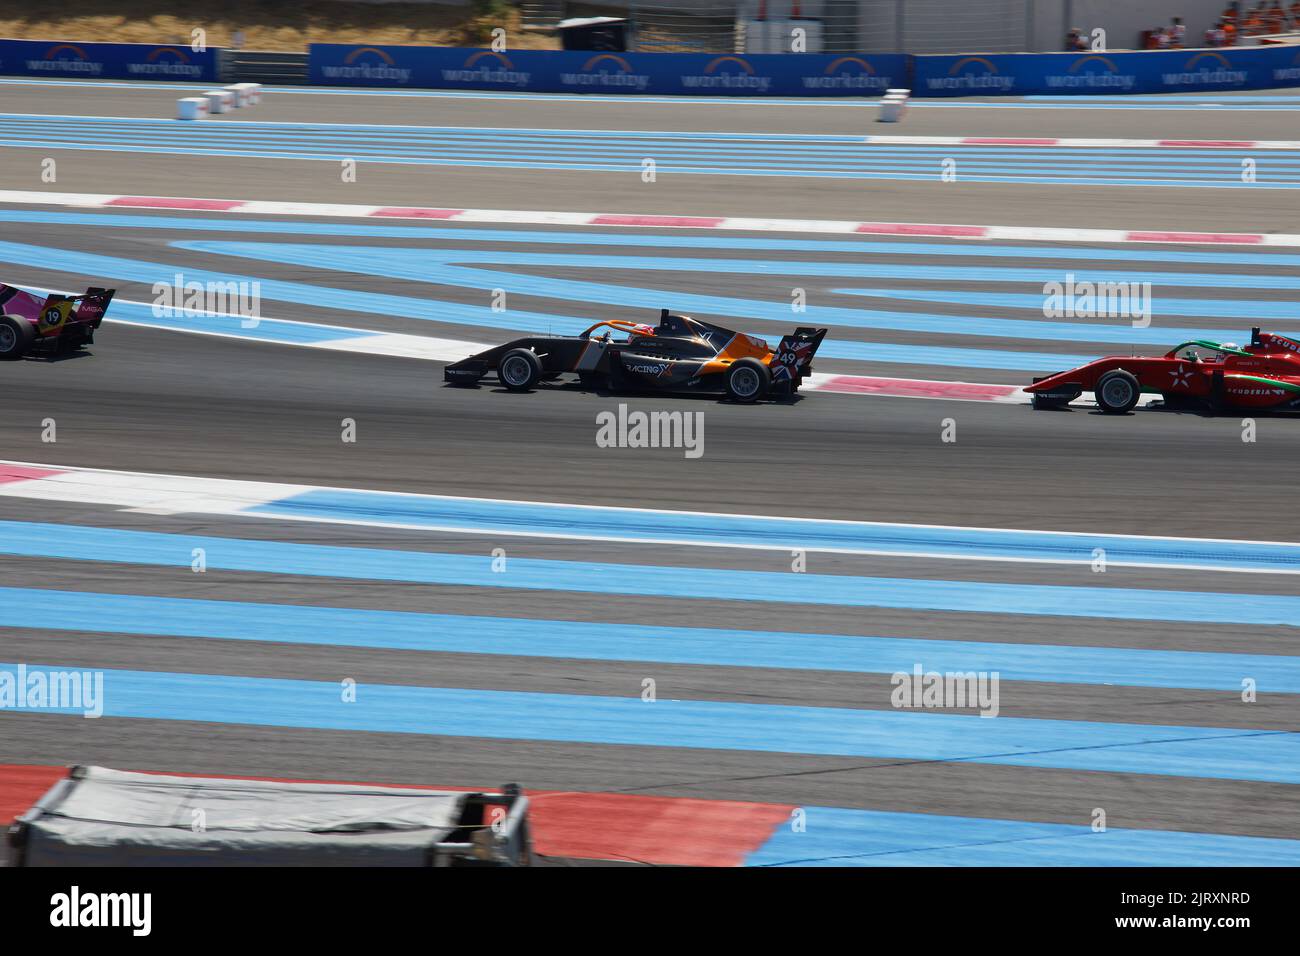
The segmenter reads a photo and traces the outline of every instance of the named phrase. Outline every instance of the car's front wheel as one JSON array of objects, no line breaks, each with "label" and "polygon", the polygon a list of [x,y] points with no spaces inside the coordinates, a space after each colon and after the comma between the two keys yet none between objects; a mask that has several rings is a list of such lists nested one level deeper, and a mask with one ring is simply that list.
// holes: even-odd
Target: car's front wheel
[{"label": "car's front wheel", "polygon": [[1123,414],[1132,410],[1139,400],[1141,393],[1139,381],[1133,374],[1121,369],[1117,369],[1106,373],[1098,380],[1095,390],[1096,400],[1102,411],[1109,414]]},{"label": "car's front wheel", "polygon": [[31,324],[19,316],[0,316],[0,360],[18,360],[27,352],[35,338],[35,330]]},{"label": "car's front wheel", "polygon": [[528,349],[519,348],[508,351],[501,359],[498,366],[498,375],[502,384],[511,391],[522,392],[531,390],[542,377],[542,365],[537,355]]}]

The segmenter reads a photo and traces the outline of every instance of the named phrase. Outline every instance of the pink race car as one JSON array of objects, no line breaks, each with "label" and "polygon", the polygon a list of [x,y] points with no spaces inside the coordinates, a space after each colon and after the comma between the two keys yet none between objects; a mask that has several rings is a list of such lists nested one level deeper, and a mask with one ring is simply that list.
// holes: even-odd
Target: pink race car
[{"label": "pink race car", "polygon": [[68,352],[93,342],[94,331],[99,327],[115,291],[92,287],[85,294],[78,296],[51,294],[44,298],[11,286],[0,284],[0,360],[17,360],[32,351],[40,350],[56,354]]}]

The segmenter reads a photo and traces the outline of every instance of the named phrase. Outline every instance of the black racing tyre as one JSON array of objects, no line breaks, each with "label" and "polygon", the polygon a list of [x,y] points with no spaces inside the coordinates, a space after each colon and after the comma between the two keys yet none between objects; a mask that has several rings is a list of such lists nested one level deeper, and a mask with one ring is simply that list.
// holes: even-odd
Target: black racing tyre
[{"label": "black racing tyre", "polygon": [[1098,380],[1095,390],[1096,400],[1102,411],[1109,414],[1123,414],[1132,410],[1140,400],[1141,388],[1137,378],[1125,370],[1117,369],[1106,373]]},{"label": "black racing tyre", "polygon": [[750,403],[758,401],[769,391],[771,384],[771,374],[767,366],[753,358],[742,358],[732,363],[724,374],[727,394],[732,400],[743,403]]},{"label": "black racing tyre", "polygon": [[510,391],[525,392],[534,388],[542,376],[542,365],[537,355],[528,349],[517,348],[509,351],[502,356],[498,365],[498,376],[501,383]]},{"label": "black racing tyre", "polygon": [[5,315],[0,317],[0,360],[17,360],[24,356],[36,337],[36,331],[29,322],[18,316]]}]

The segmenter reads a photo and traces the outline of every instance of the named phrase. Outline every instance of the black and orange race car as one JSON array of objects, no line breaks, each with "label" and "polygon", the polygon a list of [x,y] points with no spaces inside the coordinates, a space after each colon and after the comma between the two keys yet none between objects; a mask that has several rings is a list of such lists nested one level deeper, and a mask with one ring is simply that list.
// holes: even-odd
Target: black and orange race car
[{"label": "black and orange race car", "polygon": [[802,327],[783,337],[775,350],[760,336],[736,332],[664,309],[657,327],[615,319],[598,323],[576,336],[534,336],[517,339],[445,367],[444,380],[455,385],[473,385],[490,372],[510,391],[529,391],[542,381],[558,379],[562,374],[573,373],[585,384],[614,391],[667,391],[724,393],[737,402],[755,402],[768,395],[792,395],[811,370],[811,361],[828,330]]}]

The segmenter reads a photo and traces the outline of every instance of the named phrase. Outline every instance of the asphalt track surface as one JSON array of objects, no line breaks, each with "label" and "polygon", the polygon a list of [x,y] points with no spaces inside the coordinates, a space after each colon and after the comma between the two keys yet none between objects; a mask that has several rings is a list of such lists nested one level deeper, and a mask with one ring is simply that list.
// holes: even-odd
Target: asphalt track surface
[{"label": "asphalt track surface", "polygon": [[[1103,226],[1140,220],[1151,230],[1186,227],[1190,207],[1182,188],[1081,186],[966,181],[959,161],[956,181],[942,181],[942,163],[954,150],[937,147],[928,165],[933,177],[919,181],[721,177],[661,174],[652,185],[642,181],[640,170],[618,172],[403,166],[361,161],[355,182],[342,184],[339,161],[242,158],[235,165],[221,157],[185,156],[184,126],[177,133],[178,155],[122,154],[35,146],[9,151],[0,174],[0,188],[198,196],[220,187],[240,198],[364,203],[398,196],[405,205],[455,204],[496,209],[553,209],[561,196],[566,209],[583,211],[748,216],[916,221],[924,214],[949,222],[981,223],[994,211],[999,224]],[[628,105],[613,97],[560,98],[337,95],[316,91],[268,96],[251,114],[216,117],[210,123],[270,122],[609,130],[647,130],[856,135],[898,133],[904,128],[875,122],[875,104],[857,100],[835,103],[638,102]],[[918,105],[904,127],[908,134],[933,135],[1212,139],[1285,139],[1294,103],[1280,94],[1251,97],[1251,106],[1284,106],[1283,112],[1235,108],[1231,96],[1207,97],[1214,105],[1199,111],[1182,107],[1202,101],[1178,99],[1179,108],[1114,109],[1115,100],[1087,101],[1060,108],[1038,101]],[[176,98],[195,91],[190,87],[0,83],[0,113],[66,116],[66,131],[88,137],[76,116],[171,118]],[[1235,195],[1213,205],[1209,228],[1224,231],[1296,232],[1296,205],[1270,190],[1240,189],[1241,161],[1227,156],[1220,173]],[[48,152],[59,161],[57,184],[44,182],[41,163]],[[1269,157],[1259,155],[1259,178],[1269,180]],[[353,135],[358,152],[369,143],[363,130]]]},{"label": "asphalt track surface", "polygon": [[[1146,411],[1115,420],[1086,410],[1035,414],[1028,407],[809,393],[794,403],[745,408],[707,399],[622,398],[561,387],[526,395],[443,388],[439,363],[109,324],[86,356],[1,366],[0,458],[60,465],[491,498],[943,525],[1296,541],[1294,478],[1299,418],[1260,416],[1256,443],[1242,443],[1240,419]],[[1,219],[3,281],[52,289],[110,280],[123,300],[149,301],[149,277],[208,270],[312,287],[320,296],[296,302],[264,296],[263,315],[343,327],[495,342],[526,314],[644,319],[643,292],[786,303],[796,282],[817,307],[890,314],[863,325],[836,311],[828,344],[900,347],[887,364],[843,354],[817,362],[820,371],[1014,383],[1051,371],[1034,356],[1156,349],[1164,329],[1248,329],[1250,307],[1275,309],[1266,327],[1297,331],[1296,263],[1241,249],[1027,245],[992,256],[898,239],[856,251],[799,247],[784,236],[708,237],[686,248],[645,245],[664,230],[605,230],[614,243],[598,246],[537,227],[470,240],[477,227],[386,224],[394,235],[329,234],[323,219],[217,228],[203,214],[123,213],[134,225],[94,213],[10,206],[45,218]],[[162,719],[0,713],[0,764],[100,763],[123,768],[425,784],[614,792],[1086,825],[1101,806],[1111,827],[1293,839],[1300,828],[1294,785],[1242,755],[1244,769],[1166,774],[1065,758],[1014,763],[769,749],[742,742],[638,745],[552,733],[547,722],[432,735],[184,719],[183,709]],[[1203,230],[1300,231],[1297,203],[1244,189],[1168,189],[752,180],[710,175],[646,184],[613,174],[364,165],[358,183],[343,185],[319,163],[58,150],[58,191],[554,209]],[[711,598],[374,580],[340,566],[338,576],[178,568],[21,554],[0,548],[0,586],[30,589],[30,607],[66,592],[675,627],[1214,654],[1299,656],[1294,625],[1029,614],[1011,604],[995,612]],[[265,631],[237,640],[0,625],[0,660],[164,674],[201,674],[635,700],[650,677],[661,700],[792,707],[891,713],[889,674],[814,668],[702,664],[288,643]],[[511,559],[756,572],[789,572],[789,552],[587,542],[163,513],[0,497],[0,519],[152,532],[472,556],[503,547]],[[283,95],[260,106],[257,120],[602,128],[873,132],[863,103],[741,107]],[[1237,690],[1080,683],[1063,669],[1058,680],[1003,680],[1001,716],[1036,721],[1255,731],[1294,741],[1300,717],[1296,694],[1266,692],[1247,706]],[[810,553],[809,575],[862,578],[1189,593],[1188,602],[1213,605],[1217,595],[1295,596],[1294,575],[1118,568]],[[908,134],[1274,138],[1280,125],[1269,111],[966,108],[915,110]],[[1117,326],[1087,337],[1018,303],[1038,273],[1103,268],[1162,272],[1149,341]],[[705,455],[690,461],[678,450],[597,448],[595,414],[618,406],[703,412]],[[158,115],[180,93],[48,86],[0,86],[4,112]],[[496,329],[455,316],[483,310],[492,278],[422,287],[414,276],[468,250],[484,253],[491,268],[571,283],[572,301],[523,280]],[[331,298],[329,293],[429,297],[445,309],[421,320]],[[0,189],[38,189],[35,150],[0,148]],[[881,266],[892,274],[860,277],[800,273],[802,262]],[[961,330],[976,317],[1025,324],[1025,336]],[[591,281],[629,289],[626,302],[592,302]],[[792,323],[771,314],[743,326],[773,336]],[[510,260],[521,253],[574,256],[573,264]],[[755,734],[775,733],[778,717],[743,717]],[[344,418],[356,421],[358,441],[339,441]],[[43,421],[57,421],[57,443],[42,442]],[[705,263],[654,268],[654,256]],[[759,252],[729,239],[777,242]],[[1133,249],[1156,257],[1137,265],[1123,258]],[[747,272],[724,263],[774,262]],[[940,441],[949,418],[958,441]]]}]

